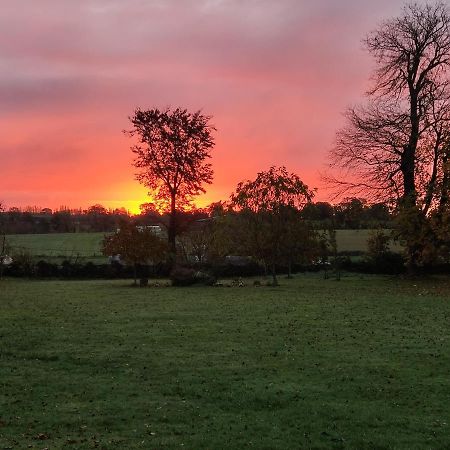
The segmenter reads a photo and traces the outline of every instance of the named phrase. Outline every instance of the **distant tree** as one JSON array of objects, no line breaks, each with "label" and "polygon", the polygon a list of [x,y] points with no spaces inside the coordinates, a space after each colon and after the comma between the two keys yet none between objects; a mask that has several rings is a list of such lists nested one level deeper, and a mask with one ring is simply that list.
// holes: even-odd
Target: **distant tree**
[{"label": "distant tree", "polygon": [[367,201],[364,199],[358,198],[352,197],[354,198],[346,198],[335,207],[335,220],[338,225],[342,228],[356,229],[361,228],[366,218],[365,214],[367,206]]},{"label": "distant tree", "polygon": [[100,204],[94,204],[88,208],[85,212],[85,217],[89,224],[91,231],[102,232],[110,231],[113,227],[114,222],[114,218],[104,206]]},{"label": "distant tree", "polygon": [[276,273],[276,264],[283,262],[289,240],[298,239],[293,230],[296,221],[301,219],[291,211],[302,209],[313,198],[313,193],[300,179],[297,175],[288,172],[285,167],[271,167],[268,171],[259,173],[254,181],[240,182],[231,197],[231,205],[239,211],[239,216],[242,221],[237,230],[249,254],[259,259],[270,267],[274,285],[278,284]]},{"label": "distant tree", "polygon": [[108,210],[102,205],[100,204],[96,204],[91,206],[86,210],[86,214],[99,216],[106,215],[108,214]]},{"label": "distant tree", "polygon": [[333,221],[334,211],[333,205],[327,202],[312,202],[304,206],[302,213],[302,217],[307,220],[320,222],[329,221]]},{"label": "distant tree", "polygon": [[118,207],[120,208],[115,208],[112,212],[113,215],[118,216],[125,217],[129,216],[129,213],[125,207]]},{"label": "distant tree", "polygon": [[136,176],[137,180],[150,189],[152,197],[157,201],[162,209],[169,211],[168,240],[173,261],[176,255],[177,211],[189,204],[194,196],[206,191],[202,185],[212,183],[213,172],[211,164],[207,163],[214,141],[212,134],[215,129],[209,122],[212,117],[203,115],[200,111],[191,113],[184,109],[179,108],[172,110],[168,108],[163,110],[156,109],[146,110],[137,109],[130,120],[134,128],[127,134],[138,137],[139,143],[131,148],[135,155],[134,166],[139,170]]},{"label": "distant tree", "polygon": [[392,227],[392,220],[393,218],[387,204],[382,202],[380,202],[369,205],[366,211],[367,219],[370,223],[369,227],[378,227],[376,226]]},{"label": "distant tree", "polygon": [[[338,133],[336,146],[331,154],[332,166],[344,170],[340,177],[334,178],[342,193],[350,190],[355,193],[372,194],[374,198],[392,201],[408,219],[399,222],[407,227],[400,230],[406,246],[409,265],[412,272],[420,260],[420,241],[414,233],[422,233],[420,226],[426,226],[428,212],[436,205],[446,202],[450,176],[450,169],[446,163],[450,150],[450,95],[448,82],[450,63],[450,12],[443,3],[421,5],[415,3],[405,6],[402,16],[387,21],[367,37],[365,43],[368,50],[375,58],[377,65],[372,89],[368,93],[367,106],[348,109],[347,126]],[[414,228],[408,225],[414,214]]]},{"label": "distant tree", "polygon": [[162,261],[166,257],[167,246],[165,242],[150,230],[145,228],[141,229],[125,221],[121,226],[120,230],[111,235],[105,236],[102,245],[102,251],[104,255],[109,256],[120,255],[121,260],[133,266],[134,276],[134,283],[137,284],[137,267],[142,264],[156,264]]},{"label": "distant tree", "polygon": [[69,211],[58,211],[54,212],[51,218],[51,223],[52,229],[56,232],[70,232],[74,231],[74,227],[72,215]]},{"label": "distant tree", "polygon": [[156,204],[152,202],[146,202],[139,205],[140,215],[152,215],[159,216],[159,212]]}]

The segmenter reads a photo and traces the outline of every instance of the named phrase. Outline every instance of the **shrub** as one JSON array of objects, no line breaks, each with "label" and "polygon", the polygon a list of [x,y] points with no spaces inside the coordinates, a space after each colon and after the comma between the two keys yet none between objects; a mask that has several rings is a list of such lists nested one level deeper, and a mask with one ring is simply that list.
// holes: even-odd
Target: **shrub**
[{"label": "shrub", "polygon": [[196,284],[201,284],[211,286],[215,284],[217,280],[215,276],[208,272],[202,271],[197,271],[191,268],[183,267],[177,267],[171,271],[170,277],[173,286],[188,286]]},{"label": "shrub", "polygon": [[57,277],[59,274],[59,269],[57,264],[50,263],[46,261],[42,260],[39,260],[35,267],[35,272],[37,277],[45,278],[46,277]]},{"label": "shrub", "polygon": [[32,255],[26,251],[20,251],[12,255],[13,261],[11,265],[9,265],[5,271],[5,275],[13,276],[18,277],[32,277],[35,273],[35,266]]},{"label": "shrub", "polygon": [[198,281],[195,276],[196,272],[194,269],[183,267],[175,267],[170,274],[170,278],[173,286],[189,286],[194,284]]}]

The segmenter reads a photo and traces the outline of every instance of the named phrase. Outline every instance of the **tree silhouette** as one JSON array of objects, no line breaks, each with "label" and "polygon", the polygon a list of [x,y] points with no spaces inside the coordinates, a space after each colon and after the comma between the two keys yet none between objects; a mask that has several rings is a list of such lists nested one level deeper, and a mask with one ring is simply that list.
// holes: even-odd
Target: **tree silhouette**
[{"label": "tree silhouette", "polygon": [[[443,3],[421,5],[413,4],[405,6],[402,16],[388,20],[366,38],[365,43],[368,50],[375,58],[377,65],[373,78],[373,85],[368,94],[368,103],[364,106],[350,108],[347,112],[347,126],[338,132],[336,145],[331,154],[332,166],[340,171],[340,176],[330,179],[339,187],[338,192],[371,193],[373,198],[389,200],[398,206],[401,214],[416,215],[415,224],[423,222],[429,211],[438,204],[444,202],[448,191],[449,167],[446,163],[448,159],[450,131],[450,95],[448,78],[450,61],[450,13]],[[406,244],[409,262],[412,268],[417,264],[417,256],[420,252],[416,239],[408,240],[415,230],[408,227],[402,232]]]},{"label": "tree silhouette", "polygon": [[168,228],[168,241],[173,260],[176,254],[176,227],[177,210],[182,209],[192,201],[193,197],[205,191],[203,185],[212,183],[213,172],[211,164],[206,162],[214,145],[214,139],[212,134],[215,129],[209,122],[212,117],[203,115],[200,111],[191,113],[184,109],[177,108],[173,110],[167,108],[163,110],[156,109],[146,110],[137,109],[130,120],[134,128],[127,133],[139,139],[139,143],[131,148],[135,155],[134,166],[139,170],[136,176],[137,180],[150,189],[149,193],[158,203],[159,208],[170,212],[170,218]]},{"label": "tree silhouette", "polygon": [[134,276],[134,284],[137,285],[137,268],[139,264],[156,264],[162,261],[166,254],[167,244],[150,230],[145,228],[141,229],[130,223],[123,222],[119,231],[113,234],[104,237],[102,244],[102,251],[104,255],[109,256],[119,255],[123,261],[133,266]]},{"label": "tree silhouette", "polygon": [[294,239],[303,239],[306,235],[304,228],[300,234],[298,227],[300,215],[296,213],[312,200],[313,192],[301,180],[297,175],[288,172],[285,167],[271,167],[268,171],[259,173],[254,181],[240,182],[231,197],[231,205],[241,213],[237,216],[241,221],[236,233],[244,244],[244,251],[260,260],[271,269],[274,285],[278,284],[276,273],[276,264],[286,261],[286,255],[289,256],[289,265],[292,260],[294,251],[298,251],[303,246],[295,246],[290,243]]}]

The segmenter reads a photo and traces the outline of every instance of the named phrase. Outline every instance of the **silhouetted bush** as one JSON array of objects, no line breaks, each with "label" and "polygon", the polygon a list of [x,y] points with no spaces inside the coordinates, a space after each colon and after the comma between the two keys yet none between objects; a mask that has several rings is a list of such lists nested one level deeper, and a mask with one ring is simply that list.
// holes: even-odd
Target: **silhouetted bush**
[{"label": "silhouetted bush", "polygon": [[31,277],[35,275],[35,271],[36,267],[31,254],[25,251],[21,251],[13,254],[12,257],[13,261],[11,265],[8,266],[3,275],[9,276],[18,277]]},{"label": "silhouetted bush", "polygon": [[195,276],[196,280],[197,283],[209,286],[213,286],[217,281],[217,277],[215,276],[210,272],[201,271],[197,271],[194,276]]},{"label": "silhouetted bush", "polygon": [[341,268],[344,270],[356,272],[367,273],[380,274],[395,275],[405,273],[405,262],[403,257],[401,254],[390,252],[386,252],[376,257],[365,259],[358,261],[345,260],[342,264]]},{"label": "silhouetted bush", "polygon": [[264,268],[260,265],[252,261],[242,265],[238,265],[227,263],[213,265],[211,268],[212,273],[217,277],[239,277],[256,276],[260,276],[264,275]]},{"label": "silhouetted bush", "polygon": [[196,272],[194,269],[185,267],[175,267],[170,274],[170,278],[173,286],[189,286],[194,284],[198,281],[195,276]]},{"label": "silhouetted bush", "polygon": [[58,277],[59,273],[59,268],[57,264],[46,262],[48,261],[40,260],[36,265],[35,269],[35,273],[37,277],[43,278],[50,277]]}]

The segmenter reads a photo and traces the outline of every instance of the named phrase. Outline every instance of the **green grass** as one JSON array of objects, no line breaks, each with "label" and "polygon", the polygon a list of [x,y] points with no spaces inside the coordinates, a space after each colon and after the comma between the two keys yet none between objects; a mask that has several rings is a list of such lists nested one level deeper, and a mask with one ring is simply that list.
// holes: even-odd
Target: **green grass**
[{"label": "green grass", "polygon": [[102,255],[101,248],[101,243],[106,233],[53,233],[49,234],[29,234],[7,235],[7,244],[11,249],[11,253],[26,251],[36,258],[40,258],[51,261],[60,261],[68,258],[73,260],[76,259],[83,261],[91,261],[99,263],[103,263],[108,260]]},{"label": "green grass", "polygon": [[[367,252],[367,241],[371,235],[376,230],[369,230],[365,229],[357,230],[349,230],[336,230],[336,238],[337,242],[338,252]],[[391,251],[400,252],[402,251],[402,246],[398,242],[390,241],[390,247]],[[391,232],[387,230],[385,231],[387,234]]]},{"label": "green grass", "polygon": [[[77,259],[81,262],[91,261],[97,263],[104,263],[108,260],[101,253],[101,241],[106,233],[53,233],[51,234],[33,234],[11,235],[7,235],[7,243],[12,249],[12,253],[19,251],[26,251],[38,259],[43,259],[54,262],[60,262],[64,259]],[[372,232],[372,230],[337,230],[336,235],[339,252],[367,252],[367,240]],[[401,251],[401,246],[397,243],[391,243],[391,249],[394,251]]]},{"label": "green grass", "polygon": [[126,281],[32,281],[7,279],[0,282],[0,448],[152,449],[169,448],[206,449],[230,448],[285,449],[289,448],[420,449],[450,448],[450,280],[411,281],[378,277],[345,276],[341,281],[323,280],[316,274],[283,281],[281,287],[207,288],[129,288]]}]

